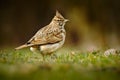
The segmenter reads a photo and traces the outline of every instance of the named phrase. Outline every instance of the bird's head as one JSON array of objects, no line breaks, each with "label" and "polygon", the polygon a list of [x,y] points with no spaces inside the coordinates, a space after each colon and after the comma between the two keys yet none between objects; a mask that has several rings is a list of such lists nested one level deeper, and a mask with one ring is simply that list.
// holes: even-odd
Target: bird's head
[{"label": "bird's head", "polygon": [[55,24],[56,23],[61,26],[65,25],[66,22],[70,20],[66,19],[56,10],[56,14],[52,20]]}]

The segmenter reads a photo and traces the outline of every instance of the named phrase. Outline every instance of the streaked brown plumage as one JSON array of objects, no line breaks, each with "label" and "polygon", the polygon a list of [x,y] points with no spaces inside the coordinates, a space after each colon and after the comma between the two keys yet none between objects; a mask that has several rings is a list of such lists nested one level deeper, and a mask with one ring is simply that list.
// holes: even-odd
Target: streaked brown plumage
[{"label": "streaked brown plumage", "polygon": [[57,10],[56,13],[56,14],[52,20],[50,24],[40,29],[27,43],[23,45],[16,48],[15,48],[16,50],[28,47],[30,47],[30,50],[34,52],[34,51],[38,50],[43,54],[50,54],[55,51],[63,45],[65,40],[66,32],[64,28],[65,23],[68,21],[68,20],[63,17]]}]

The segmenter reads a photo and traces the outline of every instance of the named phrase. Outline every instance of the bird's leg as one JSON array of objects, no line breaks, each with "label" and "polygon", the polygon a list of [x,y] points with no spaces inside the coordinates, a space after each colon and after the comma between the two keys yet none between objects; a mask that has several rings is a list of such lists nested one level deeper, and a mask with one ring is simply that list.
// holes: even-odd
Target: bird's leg
[{"label": "bird's leg", "polygon": [[57,59],[57,55],[53,53],[51,56],[51,59]]},{"label": "bird's leg", "polygon": [[46,55],[42,54],[43,61],[45,62],[45,56]]}]

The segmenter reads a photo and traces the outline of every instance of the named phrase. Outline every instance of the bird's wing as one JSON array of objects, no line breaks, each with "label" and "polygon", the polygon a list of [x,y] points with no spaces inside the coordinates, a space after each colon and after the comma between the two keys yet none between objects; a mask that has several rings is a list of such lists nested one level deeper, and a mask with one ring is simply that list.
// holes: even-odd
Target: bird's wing
[{"label": "bird's wing", "polygon": [[[39,45],[47,44],[54,43],[61,41],[63,37],[62,36],[60,30],[57,29],[59,28],[52,28],[54,29],[47,27],[45,27],[41,29],[28,41],[28,44]],[[49,30],[48,31],[48,29],[49,29]],[[50,29],[51,29],[51,30],[50,31]]]}]

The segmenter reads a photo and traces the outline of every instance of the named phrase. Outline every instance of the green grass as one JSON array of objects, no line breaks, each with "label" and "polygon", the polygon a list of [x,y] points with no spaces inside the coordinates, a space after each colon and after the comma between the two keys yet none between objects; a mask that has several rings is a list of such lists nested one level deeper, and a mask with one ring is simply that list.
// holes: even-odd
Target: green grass
[{"label": "green grass", "polygon": [[42,57],[41,54],[31,52],[27,49],[16,51],[11,49],[1,50],[0,53],[0,80],[119,80],[120,68],[120,56],[118,55],[111,55],[107,57],[103,55],[103,51],[97,51],[91,52],[85,51],[87,52],[81,52],[79,51],[66,49],[62,48],[62,49],[56,52],[57,57],[56,59],[53,55],[51,56],[46,56],[44,62]]}]

